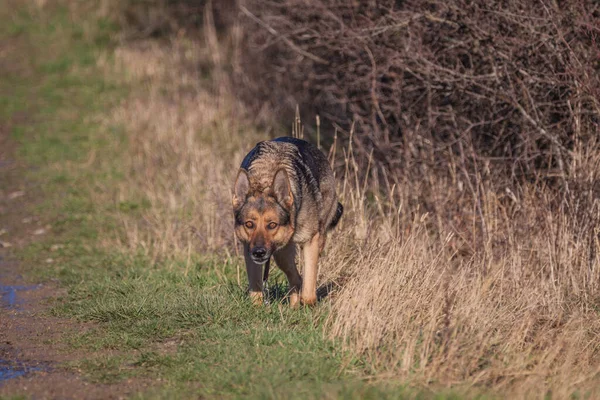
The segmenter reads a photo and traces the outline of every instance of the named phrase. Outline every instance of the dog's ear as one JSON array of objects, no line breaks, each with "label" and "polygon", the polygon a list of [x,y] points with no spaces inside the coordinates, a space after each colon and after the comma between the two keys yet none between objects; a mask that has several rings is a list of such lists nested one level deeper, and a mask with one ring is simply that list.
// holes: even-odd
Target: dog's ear
[{"label": "dog's ear", "polygon": [[250,184],[247,172],[243,169],[240,169],[237,176],[234,187],[232,201],[234,210],[242,206],[245,201],[250,188]]},{"label": "dog's ear", "polygon": [[290,183],[287,172],[283,169],[279,169],[275,175],[272,186],[272,189],[278,202],[284,205],[288,208],[292,208],[293,200]]}]

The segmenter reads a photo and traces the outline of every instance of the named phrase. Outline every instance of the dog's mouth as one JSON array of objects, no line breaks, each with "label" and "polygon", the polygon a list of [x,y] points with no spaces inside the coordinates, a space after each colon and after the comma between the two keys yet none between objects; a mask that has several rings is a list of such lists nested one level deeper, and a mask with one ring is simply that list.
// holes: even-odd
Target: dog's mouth
[{"label": "dog's mouth", "polygon": [[252,257],[253,262],[259,265],[263,265],[267,263],[267,262],[270,258],[270,253],[268,256],[260,257],[260,258],[252,256],[251,259]]}]

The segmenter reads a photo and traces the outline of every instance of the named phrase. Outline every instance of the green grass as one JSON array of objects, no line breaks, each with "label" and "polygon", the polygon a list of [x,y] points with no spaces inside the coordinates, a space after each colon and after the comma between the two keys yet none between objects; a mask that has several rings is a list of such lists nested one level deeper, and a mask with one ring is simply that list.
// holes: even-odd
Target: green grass
[{"label": "green grass", "polygon": [[[320,326],[313,321],[312,310],[294,311],[283,305],[274,305],[270,307],[255,307],[250,304],[241,288],[215,271],[222,268],[217,260],[198,263],[188,275],[159,268],[148,271],[144,259],[138,259],[128,268],[114,276],[95,280],[92,284],[76,287],[71,294],[74,301],[70,301],[58,312],[62,315],[75,315],[81,319],[102,322],[102,332],[94,332],[74,338],[80,345],[122,350],[135,349],[140,351],[119,362],[134,367],[119,371],[122,376],[140,375],[150,377],[159,377],[173,383],[183,383],[182,388],[193,382],[200,382],[199,391],[204,394],[223,395],[247,395],[270,391],[282,394],[290,392],[290,382],[299,387],[315,388],[328,383],[341,382],[345,371],[341,368],[345,355],[330,342],[323,339]],[[101,358],[86,364],[104,372],[103,364],[116,361]],[[104,373],[94,374],[94,379],[105,380]],[[226,271],[228,277],[232,271]]]},{"label": "green grass", "polygon": [[122,127],[106,122],[112,107],[127,98],[129,89],[106,80],[95,60],[103,54],[109,61],[116,27],[107,19],[98,16],[93,9],[74,18],[65,7],[54,4],[43,11],[25,6],[0,13],[0,38],[15,44],[11,55],[17,68],[5,72],[0,84],[0,116],[9,121],[20,158],[31,167],[24,178],[33,183],[40,195],[30,211],[52,226],[46,238],[17,251],[31,280],[57,279],[68,291],[68,295],[56,303],[52,311],[56,316],[94,322],[94,328],[64,338],[69,344],[89,351],[90,356],[65,366],[80,371],[91,381],[109,383],[131,378],[151,380],[152,390],[136,395],[141,398],[207,397],[248,398],[404,398],[453,398],[452,394],[417,393],[398,383],[368,384],[364,364],[325,336],[321,324],[327,313],[327,302],[318,309],[292,310],[277,301],[267,307],[252,307],[236,278],[239,267],[246,276],[240,259],[226,261],[214,255],[195,255],[190,268],[185,268],[185,261],[165,263],[136,254],[111,253],[97,243],[101,234],[123,235],[116,217],[119,213],[135,213],[150,206],[144,198],[100,204],[94,198],[112,192],[124,178],[124,145],[127,134]]}]

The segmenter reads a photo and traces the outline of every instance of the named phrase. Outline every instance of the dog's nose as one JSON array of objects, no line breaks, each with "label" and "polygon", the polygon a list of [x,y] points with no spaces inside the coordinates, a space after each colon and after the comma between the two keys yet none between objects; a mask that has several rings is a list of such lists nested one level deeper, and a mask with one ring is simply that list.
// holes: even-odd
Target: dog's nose
[{"label": "dog's nose", "polygon": [[260,259],[264,258],[267,253],[267,252],[266,248],[262,247],[257,247],[252,250],[252,256],[255,258]]}]

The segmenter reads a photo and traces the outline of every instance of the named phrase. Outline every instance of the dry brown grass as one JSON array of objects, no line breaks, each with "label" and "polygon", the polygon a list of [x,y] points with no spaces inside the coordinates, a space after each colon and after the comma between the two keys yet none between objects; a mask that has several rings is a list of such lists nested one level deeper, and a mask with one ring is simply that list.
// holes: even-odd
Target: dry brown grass
[{"label": "dry brown grass", "polygon": [[116,60],[129,83],[138,89],[131,99],[116,110],[112,120],[125,126],[128,143],[128,183],[119,188],[117,202],[140,201],[148,204],[141,217],[124,213],[122,217],[126,235],[118,245],[125,249],[144,252],[156,259],[189,259],[193,253],[233,248],[233,240],[230,204],[230,182],[246,149],[257,140],[255,130],[239,123],[233,114],[232,99],[224,92],[218,95],[210,81],[201,75],[198,66],[207,59],[206,46],[183,39],[175,39],[169,43],[143,42],[132,46],[126,45],[116,50]]},{"label": "dry brown grass", "polygon": [[[551,191],[531,185],[522,188],[520,196],[506,202],[491,188],[484,193],[483,216],[488,236],[487,246],[479,246],[480,240],[470,240],[469,234],[449,227],[439,230],[431,215],[412,209],[402,209],[401,204],[382,204],[378,201],[358,214],[347,216],[340,230],[343,240],[336,240],[325,260],[326,278],[343,282],[333,301],[327,325],[330,336],[342,339],[346,345],[363,355],[381,378],[399,377],[416,384],[491,388],[505,395],[530,398],[543,397],[550,392],[554,398],[566,398],[575,393],[598,396],[600,368],[599,312],[600,258],[597,254],[600,205],[595,201],[584,217],[575,218],[568,210],[556,208]],[[448,204],[460,201],[457,188],[439,183],[433,188],[451,199]],[[398,212],[413,215],[411,220],[400,218]],[[346,196],[354,196],[357,190],[352,188]]]},{"label": "dry brown grass", "polygon": [[[597,147],[575,148],[571,193],[564,197],[535,182],[512,188],[497,187],[484,169],[475,176],[457,171],[444,178],[431,174],[428,179],[373,191],[366,175],[354,161],[351,149],[337,149],[335,162],[345,214],[322,259],[320,281],[336,283],[325,330],[366,359],[375,379],[402,379],[417,385],[472,387],[518,397],[540,398],[551,392],[553,398],[565,398],[575,393],[593,397],[600,394],[600,323],[599,312],[600,260],[598,240],[600,209],[593,187],[600,171],[600,152]],[[152,41],[119,47],[115,57],[137,92],[112,117],[126,127],[129,159],[127,184],[119,189],[118,203],[143,198],[149,203],[139,214],[122,213],[126,236],[115,243],[124,251],[144,252],[152,257],[180,262],[199,252],[234,253],[230,199],[231,180],[245,154],[255,142],[267,137],[243,121],[248,121],[228,91],[201,77],[197,66],[214,62],[206,44],[180,38],[160,44]],[[425,196],[434,209],[423,210],[417,201]]]}]

